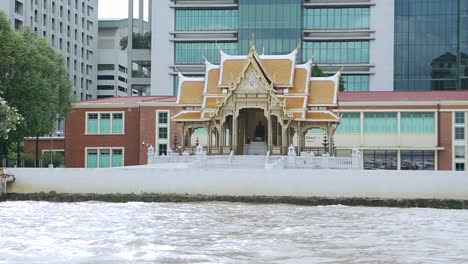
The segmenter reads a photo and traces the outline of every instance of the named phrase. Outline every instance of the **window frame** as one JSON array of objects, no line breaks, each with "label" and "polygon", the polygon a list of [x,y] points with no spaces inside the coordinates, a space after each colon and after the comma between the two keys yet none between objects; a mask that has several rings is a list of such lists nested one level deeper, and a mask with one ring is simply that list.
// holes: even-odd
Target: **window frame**
[{"label": "window frame", "polygon": [[[168,153],[167,152],[170,148],[170,142],[171,138],[170,137],[171,133],[170,128],[171,122],[170,118],[171,118],[170,114],[170,110],[162,109],[160,110],[156,110],[155,119],[155,153],[159,154],[160,149],[159,148],[160,144],[164,144],[167,146],[166,149],[166,154]],[[159,128],[166,128],[167,130],[167,138],[159,138]],[[166,123],[160,123],[159,116],[160,113],[166,113],[167,115],[167,119]]]},{"label": "window frame", "polygon": [[[85,114],[85,135],[125,135],[125,111],[86,111]],[[97,133],[89,133],[88,130],[88,118],[89,114],[97,114],[98,116],[98,128]],[[114,117],[114,114],[122,114],[122,132],[120,133],[112,133],[113,129],[112,125]],[[103,114],[110,114],[110,128],[109,133],[101,133],[101,115]]]},{"label": "window frame", "polygon": [[97,167],[93,169],[97,169],[101,168],[100,165],[100,156],[101,150],[109,150],[110,159],[109,161],[110,167],[104,167],[107,168],[114,168],[112,167],[113,159],[113,151],[116,150],[121,150],[122,152],[122,166],[125,166],[125,148],[123,147],[85,147],[84,156],[84,168],[88,168],[88,151],[91,150],[96,150],[97,152]]}]

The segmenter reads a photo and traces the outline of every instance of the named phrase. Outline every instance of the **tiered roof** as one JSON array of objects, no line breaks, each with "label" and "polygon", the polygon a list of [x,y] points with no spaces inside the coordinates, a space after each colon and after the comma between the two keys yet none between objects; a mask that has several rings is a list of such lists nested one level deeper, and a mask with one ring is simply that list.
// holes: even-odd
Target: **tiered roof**
[{"label": "tiered roof", "polygon": [[209,114],[214,112],[225,103],[229,93],[239,88],[240,84],[236,85],[236,80],[241,78],[245,81],[249,79],[250,69],[256,70],[270,86],[272,96],[279,101],[287,115],[293,120],[302,121],[331,122],[338,122],[339,118],[332,110],[337,107],[340,72],[331,77],[311,77],[312,65],[311,60],[304,64],[296,65],[297,50],[285,55],[258,55],[254,47],[247,56],[235,56],[229,55],[220,50],[220,65],[215,65],[205,60],[205,78],[186,77],[179,73],[179,83],[177,101],[178,105],[191,108],[191,110],[184,110],[172,118],[176,121],[206,121],[214,116]]}]

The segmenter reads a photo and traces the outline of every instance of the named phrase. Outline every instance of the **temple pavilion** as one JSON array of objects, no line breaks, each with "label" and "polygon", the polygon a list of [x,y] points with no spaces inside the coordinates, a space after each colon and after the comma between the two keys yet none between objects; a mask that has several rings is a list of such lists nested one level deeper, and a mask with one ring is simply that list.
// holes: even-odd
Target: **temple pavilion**
[{"label": "temple pavilion", "polygon": [[340,71],[331,77],[311,77],[312,63],[311,59],[304,64],[296,65],[298,49],[286,55],[259,55],[253,43],[247,56],[229,55],[220,50],[220,65],[215,65],[205,60],[206,69],[204,78],[186,77],[179,73],[179,82],[177,103],[183,110],[173,116],[172,120],[180,125],[183,149],[193,146],[190,138],[196,128],[206,128],[209,146],[205,146],[208,154],[229,154],[232,150],[236,154],[266,154],[267,149],[273,155],[286,154],[296,134],[297,153],[300,153],[305,143],[305,135],[310,128],[322,128],[329,139],[328,152],[333,153],[333,136],[341,118],[337,112]]}]

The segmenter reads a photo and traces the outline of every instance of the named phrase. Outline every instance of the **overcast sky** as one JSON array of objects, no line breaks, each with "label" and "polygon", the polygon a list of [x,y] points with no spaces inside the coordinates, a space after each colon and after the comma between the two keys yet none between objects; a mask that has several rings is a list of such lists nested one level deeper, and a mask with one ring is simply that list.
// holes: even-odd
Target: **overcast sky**
[{"label": "overcast sky", "polygon": [[[128,0],[98,0],[99,4],[98,11],[99,9],[99,19],[110,19],[127,18],[128,16]],[[134,10],[134,16],[137,17],[138,15],[138,0],[134,0],[135,5]],[[145,9],[147,9],[147,0],[145,0]],[[145,19],[146,17],[148,15],[145,15]]]}]

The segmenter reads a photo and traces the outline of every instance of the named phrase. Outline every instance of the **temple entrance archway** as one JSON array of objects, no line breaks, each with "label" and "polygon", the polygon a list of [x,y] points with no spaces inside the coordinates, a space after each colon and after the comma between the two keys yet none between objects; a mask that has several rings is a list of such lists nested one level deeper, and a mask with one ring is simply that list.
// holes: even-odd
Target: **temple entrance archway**
[{"label": "temple entrance archway", "polygon": [[268,150],[268,142],[269,129],[271,129],[268,124],[269,124],[267,117],[266,117],[262,108],[243,108],[239,110],[239,114],[237,118],[238,127],[237,128],[237,145],[233,147],[235,147],[235,154],[260,154],[264,155]]}]

